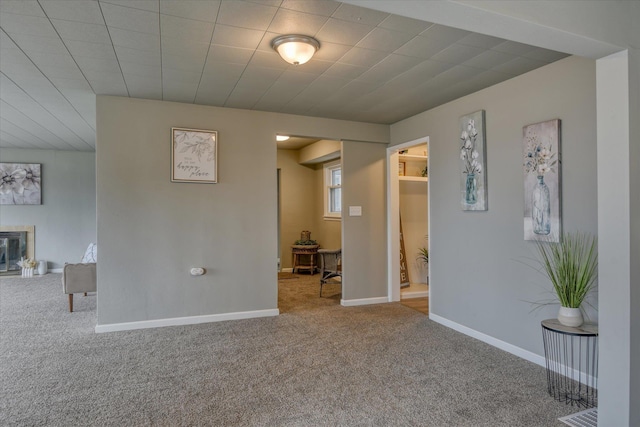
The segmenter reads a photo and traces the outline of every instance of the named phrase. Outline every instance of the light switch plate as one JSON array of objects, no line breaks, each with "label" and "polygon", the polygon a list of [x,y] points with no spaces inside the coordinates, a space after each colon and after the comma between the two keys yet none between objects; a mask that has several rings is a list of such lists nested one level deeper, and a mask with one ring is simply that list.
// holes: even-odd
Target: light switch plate
[{"label": "light switch plate", "polygon": [[360,206],[349,206],[349,216],[362,216],[362,207]]}]

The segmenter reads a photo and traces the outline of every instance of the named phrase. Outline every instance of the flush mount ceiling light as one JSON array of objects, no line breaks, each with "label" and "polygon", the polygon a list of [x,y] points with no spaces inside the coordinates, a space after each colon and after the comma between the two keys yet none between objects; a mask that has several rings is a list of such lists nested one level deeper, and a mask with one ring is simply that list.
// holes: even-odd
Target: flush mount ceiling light
[{"label": "flush mount ceiling light", "polygon": [[288,140],[291,137],[284,135],[277,135],[276,138],[277,141],[280,142]]},{"label": "flush mount ceiling light", "polygon": [[284,60],[289,63],[295,65],[299,65],[308,62],[320,47],[320,43],[315,39],[311,37],[302,35],[285,35],[273,39],[271,43],[272,48],[277,51]]}]

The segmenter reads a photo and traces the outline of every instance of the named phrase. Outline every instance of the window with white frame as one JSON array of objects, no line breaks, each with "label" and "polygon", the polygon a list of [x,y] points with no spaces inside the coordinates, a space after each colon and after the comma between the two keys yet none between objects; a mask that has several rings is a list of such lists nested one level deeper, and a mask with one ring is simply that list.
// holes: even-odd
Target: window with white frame
[{"label": "window with white frame", "polygon": [[324,217],[327,219],[340,219],[342,210],[341,205],[341,161],[335,161],[324,165],[324,202]]}]

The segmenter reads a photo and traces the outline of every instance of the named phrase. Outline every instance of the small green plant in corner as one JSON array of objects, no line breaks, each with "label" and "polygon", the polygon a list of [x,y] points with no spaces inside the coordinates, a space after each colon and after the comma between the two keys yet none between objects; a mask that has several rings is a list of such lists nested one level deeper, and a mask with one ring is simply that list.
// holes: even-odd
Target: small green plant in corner
[{"label": "small green plant in corner", "polygon": [[597,265],[596,238],[583,233],[564,233],[560,243],[548,243],[538,240],[537,245],[539,260],[544,272],[552,283],[555,292],[561,305],[570,308],[579,308],[588,294],[593,288],[597,273]]},{"label": "small green plant in corner", "polygon": [[316,240],[308,239],[304,240],[300,239],[294,242],[294,245],[302,245],[304,246],[317,245],[317,241]]},{"label": "small green plant in corner", "polygon": [[422,247],[418,249],[418,255],[416,259],[426,265],[429,263],[429,252],[427,248],[423,247]]},{"label": "small green plant in corner", "polygon": [[[580,326],[563,322],[562,315],[564,309],[575,309],[579,311],[585,299],[594,288],[597,275],[598,260],[597,249],[597,238],[588,234],[578,232],[572,233],[562,233],[559,244],[542,241],[537,241],[538,261],[543,271],[551,282],[555,293],[561,306],[559,317],[560,322],[572,326]],[[582,324],[582,315],[574,314],[579,317],[579,324]]]}]

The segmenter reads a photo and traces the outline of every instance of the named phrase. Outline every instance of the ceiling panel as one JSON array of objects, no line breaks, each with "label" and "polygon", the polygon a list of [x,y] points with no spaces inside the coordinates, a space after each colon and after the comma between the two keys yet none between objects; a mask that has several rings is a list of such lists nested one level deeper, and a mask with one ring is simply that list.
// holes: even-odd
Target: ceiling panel
[{"label": "ceiling panel", "polygon": [[261,30],[266,30],[271,22],[278,9],[279,8],[238,0],[223,0],[218,14],[217,23],[250,29]]},{"label": "ceiling panel", "polygon": [[215,23],[220,5],[220,0],[211,1],[193,0],[160,0],[160,14],[175,16],[179,17]]},{"label": "ceiling panel", "polygon": [[160,77],[150,78],[147,76],[142,76],[135,74],[129,74],[125,72],[124,76],[130,96],[132,97],[148,99],[155,99],[159,100],[163,99],[162,79]]},{"label": "ceiling panel", "polygon": [[[281,112],[380,123],[391,123],[563,58],[565,54],[476,33],[327,0],[40,0],[0,0],[0,145],[92,151],[95,141],[95,95],[102,94]],[[271,47],[272,39],[286,33],[301,33],[318,38],[321,48],[308,63],[296,67],[283,61]]]},{"label": "ceiling panel", "polygon": [[16,143],[20,146],[22,142],[35,148],[50,149],[57,148],[25,130],[4,119],[0,119],[0,126],[2,129],[2,139],[9,140],[12,144]]},{"label": "ceiling panel", "polygon": [[146,77],[152,79],[160,79],[162,75],[162,68],[158,65],[147,65],[134,63],[126,61],[120,61],[119,64],[125,76],[133,76]]},{"label": "ceiling panel", "polygon": [[159,51],[161,46],[160,41],[160,36],[158,35],[150,34],[110,27],[108,35],[116,47],[124,47],[134,49],[150,51]]},{"label": "ceiling panel", "polygon": [[294,10],[312,14],[315,14],[328,17],[332,15],[341,4],[339,2],[331,0],[320,1],[314,0],[282,0],[281,8]]},{"label": "ceiling panel", "polygon": [[0,40],[0,45],[2,49],[11,47],[12,48],[18,49],[14,42],[18,44],[21,50],[28,52],[56,54],[67,54],[68,52],[64,43],[59,38],[55,38],[22,34],[12,34],[10,37],[4,33],[0,33],[2,37]]},{"label": "ceiling panel", "polygon": [[159,12],[159,4],[158,0],[102,0],[99,2],[103,5],[106,3],[128,7],[157,13]]},{"label": "ceiling panel", "polygon": [[389,16],[390,14],[349,4],[341,4],[333,14],[332,17],[342,20],[372,26],[376,26]]},{"label": "ceiling panel", "polygon": [[184,80],[182,81],[177,81],[163,82],[163,99],[167,101],[190,103],[193,103],[196,96],[198,82],[191,82]]},{"label": "ceiling panel", "polygon": [[285,9],[279,9],[269,26],[267,31],[282,34],[302,34],[315,35],[326,22],[329,18],[325,16],[306,13]]},{"label": "ceiling panel", "polygon": [[363,48],[382,51],[390,53],[402,46],[408,41],[414,37],[410,34],[406,33],[382,28],[375,28],[358,42],[357,46]]},{"label": "ceiling panel", "polygon": [[50,20],[63,41],[74,40],[97,43],[111,44],[111,40],[108,29],[102,23],[101,25],[55,19]]},{"label": "ceiling panel", "polygon": [[446,39],[433,39],[421,36],[416,36],[404,45],[397,49],[395,53],[409,56],[413,56],[428,59],[434,55],[450,46],[453,43]]},{"label": "ceiling panel", "polygon": [[388,15],[378,26],[381,28],[404,32],[413,35],[417,35],[424,31],[433,25],[432,23],[406,17],[395,15]]},{"label": "ceiling panel", "polygon": [[187,46],[192,43],[210,43],[211,41],[214,25],[212,22],[206,22],[178,17],[165,15],[161,15],[161,21],[162,39],[168,38]]},{"label": "ceiling panel", "polygon": [[239,64],[247,64],[251,58],[254,52],[252,49],[247,49],[213,44],[209,48],[207,58],[210,58],[215,61]]},{"label": "ceiling panel", "polygon": [[[123,29],[132,29],[138,32],[159,35],[160,30],[158,14],[154,12],[116,5],[108,3],[103,3],[101,7],[104,18],[108,27]],[[129,5],[128,2],[123,4]]]},{"label": "ceiling panel", "polygon": [[39,3],[46,13],[48,19],[59,19],[69,21],[73,21],[103,25],[104,21],[101,9],[98,2],[94,1],[86,1],[80,2],[76,0],[46,0]]},{"label": "ceiling panel", "polygon": [[46,16],[39,4],[36,0],[4,0],[0,2],[0,13],[4,14],[7,13],[44,17]]},{"label": "ceiling panel", "polygon": [[114,46],[118,60],[121,62],[126,62],[150,66],[161,66],[161,52],[158,50],[143,50],[120,46]]},{"label": "ceiling panel", "polygon": [[236,27],[224,25],[217,23],[215,27],[211,43],[222,45],[242,48],[255,49],[262,39],[264,32],[257,30]]},{"label": "ceiling panel", "polygon": [[325,23],[316,36],[319,40],[346,45],[355,45],[365,36],[376,27],[331,18]]},{"label": "ceiling panel", "polygon": [[0,26],[7,34],[19,34],[54,38],[58,37],[50,22],[46,17],[23,15],[2,12],[4,13],[0,13]]}]

